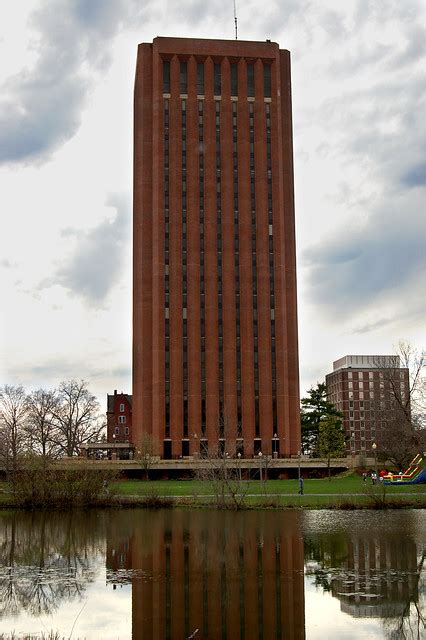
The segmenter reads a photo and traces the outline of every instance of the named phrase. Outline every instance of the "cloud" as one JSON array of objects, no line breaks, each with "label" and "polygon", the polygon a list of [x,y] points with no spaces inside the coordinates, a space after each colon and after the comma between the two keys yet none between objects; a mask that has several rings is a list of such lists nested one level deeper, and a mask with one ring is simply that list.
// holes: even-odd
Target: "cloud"
[{"label": "cloud", "polygon": [[14,267],[14,265],[7,259],[1,259],[0,262],[0,267],[7,269],[10,269]]},{"label": "cloud", "polygon": [[351,226],[338,229],[334,235],[325,241],[304,251],[302,255],[302,264],[307,273],[308,293],[311,300],[320,305],[330,313],[338,314],[339,319],[352,315],[362,314],[373,305],[377,307],[386,301],[398,299],[401,307],[407,290],[417,288],[419,279],[426,274],[426,253],[424,249],[424,239],[426,235],[426,218],[424,214],[425,193],[420,190],[401,194],[393,199],[382,200],[377,208],[373,208],[368,218],[361,224],[354,222]]},{"label": "cloud", "polygon": [[[326,92],[299,114],[304,132],[310,133],[316,145],[311,154],[318,171],[326,181],[318,207],[329,231],[317,242],[301,252],[301,272],[309,303],[353,333],[366,334],[381,328],[395,329],[402,322],[400,310],[412,309],[420,296],[423,315],[426,311],[426,300],[419,294],[422,277],[426,277],[426,254],[424,247],[426,220],[424,205],[426,198],[426,123],[423,115],[426,110],[426,77],[422,67],[426,54],[426,34],[420,17],[425,11],[417,3],[415,12],[405,4],[389,2],[386,11],[377,11],[374,3],[360,2],[348,21],[358,25],[356,40],[353,29],[347,42],[339,50],[334,37],[322,69]],[[309,139],[306,134],[303,142],[309,149]],[[410,316],[405,322],[413,322]]]},{"label": "cloud", "polygon": [[0,104],[0,164],[37,162],[44,161],[60,146],[74,136],[80,126],[81,116],[90,88],[95,80],[96,75],[110,64],[110,53],[113,39],[125,25],[138,23],[148,10],[149,2],[143,3],[143,10],[138,7],[139,3],[135,0],[45,0],[33,15],[31,23],[37,36],[32,46],[38,54],[34,68],[24,70],[7,80],[2,88],[2,98]]},{"label": "cloud", "polygon": [[359,334],[363,334],[368,333],[374,331],[378,329],[382,329],[387,326],[394,322],[394,318],[385,318],[381,317],[374,321],[368,322],[364,324],[353,329],[353,333]]},{"label": "cloud", "polygon": [[425,161],[411,167],[406,173],[401,176],[401,182],[403,185],[416,187],[417,186],[426,186],[426,161]]},{"label": "cloud", "polygon": [[130,207],[127,197],[120,195],[113,195],[107,200],[107,205],[116,209],[116,216],[111,220],[104,220],[96,227],[88,231],[65,229],[62,235],[74,237],[76,246],[74,252],[56,271],[53,277],[44,279],[39,285],[39,289],[43,289],[57,285],[61,286],[73,294],[79,296],[91,305],[98,306],[103,302],[121,274],[125,259],[130,250]]}]

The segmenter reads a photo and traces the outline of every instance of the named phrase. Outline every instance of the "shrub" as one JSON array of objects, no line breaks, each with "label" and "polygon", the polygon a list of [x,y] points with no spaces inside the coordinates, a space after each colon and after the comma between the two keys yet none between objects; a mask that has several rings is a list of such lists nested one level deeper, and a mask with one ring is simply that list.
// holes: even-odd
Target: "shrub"
[{"label": "shrub", "polygon": [[115,474],[109,471],[95,469],[88,463],[73,469],[56,468],[49,460],[32,456],[22,461],[12,475],[10,479],[15,503],[23,507],[55,507],[86,506],[97,503],[108,494],[108,483],[115,478]]}]

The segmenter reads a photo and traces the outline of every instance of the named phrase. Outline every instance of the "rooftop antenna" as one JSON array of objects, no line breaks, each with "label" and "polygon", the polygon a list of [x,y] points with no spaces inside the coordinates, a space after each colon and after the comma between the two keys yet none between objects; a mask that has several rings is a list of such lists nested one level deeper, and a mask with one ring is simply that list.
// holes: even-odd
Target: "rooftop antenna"
[{"label": "rooftop antenna", "polygon": [[234,0],[234,14],[235,32],[235,38],[237,41],[238,37],[238,33],[237,18],[236,0]]}]

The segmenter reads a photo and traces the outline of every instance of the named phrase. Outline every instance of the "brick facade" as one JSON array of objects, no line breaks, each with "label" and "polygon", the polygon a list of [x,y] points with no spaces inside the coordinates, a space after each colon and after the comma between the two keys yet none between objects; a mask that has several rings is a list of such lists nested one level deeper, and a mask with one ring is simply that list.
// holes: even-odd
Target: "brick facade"
[{"label": "brick facade", "polygon": [[299,391],[290,62],[290,54],[274,43],[166,38],[156,38],[152,44],[139,44],[134,97],[134,228],[133,371],[134,444],[140,445],[144,432],[152,435],[162,457],[168,458],[201,453],[204,447],[220,446],[232,455],[239,450],[246,456],[262,453],[296,454],[300,447]]},{"label": "brick facade", "polygon": [[132,424],[132,396],[124,393],[118,393],[116,389],[113,395],[107,395],[107,442],[112,443],[124,443],[133,441]]},{"label": "brick facade", "polygon": [[394,400],[393,393],[398,393],[403,403],[409,400],[409,369],[401,368],[398,356],[347,356],[333,363],[334,371],[326,376],[327,397],[343,415],[343,423],[347,439],[347,453],[371,455],[373,442],[380,449],[383,431],[386,427],[386,420],[391,412]]}]

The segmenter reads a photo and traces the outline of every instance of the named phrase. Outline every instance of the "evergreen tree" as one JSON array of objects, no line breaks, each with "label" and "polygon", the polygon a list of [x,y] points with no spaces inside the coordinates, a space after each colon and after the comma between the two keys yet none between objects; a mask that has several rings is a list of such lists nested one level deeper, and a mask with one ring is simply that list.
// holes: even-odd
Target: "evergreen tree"
[{"label": "evergreen tree", "polygon": [[321,420],[330,416],[342,417],[341,413],[337,411],[334,405],[327,400],[326,383],[318,383],[316,387],[312,387],[308,392],[308,396],[301,399],[301,432],[302,450],[303,454],[313,457],[318,457],[318,437]]},{"label": "evergreen tree", "polygon": [[318,451],[320,456],[327,459],[328,472],[328,476],[330,480],[330,459],[344,455],[345,447],[345,436],[342,422],[339,416],[335,415],[328,415],[321,420],[319,428],[318,439]]}]

